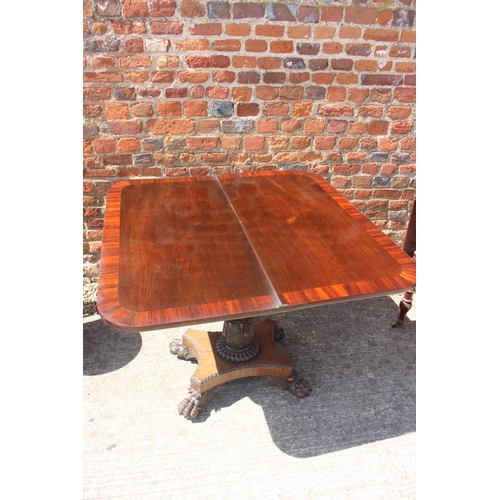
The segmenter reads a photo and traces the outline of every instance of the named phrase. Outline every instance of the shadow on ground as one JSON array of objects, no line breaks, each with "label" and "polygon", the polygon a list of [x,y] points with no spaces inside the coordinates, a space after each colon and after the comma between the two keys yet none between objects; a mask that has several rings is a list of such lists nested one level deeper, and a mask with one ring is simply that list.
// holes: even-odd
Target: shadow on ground
[{"label": "shadow on ground", "polygon": [[[311,457],[402,435],[416,431],[416,323],[406,319],[401,328],[390,328],[400,309],[389,297],[371,299],[349,302],[281,314],[273,317],[285,330],[285,337],[279,344],[282,350],[294,359],[300,374],[310,382],[313,388],[311,395],[301,400],[271,384],[264,378],[259,377],[236,380],[225,384],[206,405],[193,423],[198,426],[209,419],[212,413],[231,406],[246,396],[263,409],[271,436],[279,449],[291,456],[303,458]],[[96,375],[116,370],[133,360],[140,350],[142,343],[141,335],[116,330],[99,321],[84,324],[84,375]]]},{"label": "shadow on ground", "polygon": [[118,330],[107,325],[101,320],[87,322],[83,324],[83,375],[100,375],[118,370],[132,361],[138,354],[142,346],[142,338],[140,333],[127,332]]}]

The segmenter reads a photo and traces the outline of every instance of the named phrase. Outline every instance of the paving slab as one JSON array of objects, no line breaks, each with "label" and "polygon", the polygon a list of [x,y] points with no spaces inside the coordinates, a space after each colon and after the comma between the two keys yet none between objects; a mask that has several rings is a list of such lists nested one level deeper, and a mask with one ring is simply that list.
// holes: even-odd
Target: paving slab
[{"label": "paving slab", "polygon": [[[397,296],[342,303],[272,316],[286,332],[279,348],[296,360],[297,367],[313,388],[311,395],[301,400],[258,377],[235,380],[221,387],[193,422],[178,415],[177,405],[185,396],[196,365],[171,355],[168,346],[173,339],[181,337],[186,328],[176,328],[138,333],[125,332],[109,327],[97,316],[83,319],[83,435],[83,499],[231,499],[237,497],[248,499],[368,499],[416,499],[415,457],[416,435],[416,303],[401,328],[390,328],[398,313]],[[222,322],[191,327],[211,331],[221,330]]]}]

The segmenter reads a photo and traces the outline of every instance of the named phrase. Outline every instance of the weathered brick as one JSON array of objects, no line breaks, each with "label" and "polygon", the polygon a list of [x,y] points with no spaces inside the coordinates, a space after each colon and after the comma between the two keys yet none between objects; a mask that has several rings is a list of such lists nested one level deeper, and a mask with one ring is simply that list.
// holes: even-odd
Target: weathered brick
[{"label": "weathered brick", "polygon": [[292,136],[290,139],[290,148],[293,149],[305,149],[309,147],[311,143],[311,137],[309,136]]},{"label": "weathered brick", "polygon": [[297,52],[301,55],[317,55],[319,52],[320,48],[320,44],[318,43],[298,43],[297,46]]},{"label": "weathered brick", "polygon": [[305,88],[304,97],[307,99],[318,100],[322,100],[325,98],[326,92],[326,88],[324,87],[314,86],[310,86]]},{"label": "weathered brick", "polygon": [[151,58],[148,56],[127,56],[123,57],[118,58],[120,68],[137,68],[141,67],[146,68],[151,66]]},{"label": "weathered brick", "polygon": [[327,69],[328,67],[328,60],[326,59],[310,59],[308,63],[308,66],[310,70],[315,71],[322,71]]},{"label": "weathered brick", "polygon": [[304,88],[299,86],[294,87],[284,86],[280,88],[280,98],[284,100],[301,100],[304,93]]},{"label": "weathered brick", "polygon": [[282,72],[265,72],[263,75],[263,79],[264,83],[271,84],[281,84],[285,82],[286,78],[286,73]]},{"label": "weathered brick", "polygon": [[255,28],[255,32],[257,36],[268,37],[282,37],[284,32],[284,26],[280,25],[273,25],[265,24],[263,25],[257,25]]},{"label": "weathered brick", "polygon": [[238,103],[237,106],[237,116],[243,117],[246,116],[257,116],[259,113],[260,109],[260,105],[257,103]]},{"label": "weathered brick", "polygon": [[278,120],[273,118],[274,119],[260,119],[256,120],[256,131],[259,133],[272,133],[277,132],[278,128]]},{"label": "weathered brick", "polygon": [[304,132],[309,133],[321,133],[323,132],[325,128],[326,122],[324,119],[318,119],[312,118],[310,119],[306,119],[304,123]]},{"label": "weathered brick", "polygon": [[294,52],[294,46],[292,41],[286,40],[282,40],[278,41],[271,41],[270,44],[270,52],[273,53],[290,53]]},{"label": "weathered brick", "polygon": [[239,23],[238,24],[234,23],[228,23],[224,26],[226,26],[226,33],[228,36],[232,36],[245,37],[249,35],[251,30],[251,26],[249,24]]},{"label": "weathered brick", "polygon": [[384,135],[386,134],[388,130],[389,123],[388,121],[380,120],[375,120],[371,122],[370,121],[368,129],[368,133],[372,135]]},{"label": "weathered brick", "polygon": [[327,132],[330,133],[342,133],[346,131],[347,129],[347,124],[348,122],[344,120],[330,120],[328,123],[327,128]]},{"label": "weathered brick", "polygon": [[178,100],[173,102],[158,102],[157,107],[157,111],[159,116],[163,117],[164,116],[181,116],[182,114],[181,108],[181,104]]},{"label": "weathered brick", "polygon": [[351,7],[345,7],[345,22],[355,24],[375,24],[377,19],[377,10],[373,8]]},{"label": "weathered brick", "polygon": [[142,129],[142,125],[140,121],[109,121],[103,123],[101,127],[101,131],[114,135],[131,135],[135,134],[140,133]]},{"label": "weathered brick", "polygon": [[412,88],[399,88],[401,89],[396,89],[395,96],[395,100],[400,101],[398,102],[412,103],[416,102],[416,89]]},{"label": "weathered brick", "polygon": [[314,29],[314,38],[317,39],[332,39],[334,38],[336,33],[336,29],[335,27],[323,26],[319,26]]},{"label": "weathered brick", "polygon": [[227,68],[230,64],[230,59],[228,56],[220,55],[203,56],[195,55],[190,55],[185,58],[185,63],[191,68]]},{"label": "weathered brick", "polygon": [[299,22],[310,23],[317,23],[319,20],[319,9],[316,7],[304,6],[300,5],[298,10],[297,19]]},{"label": "weathered brick", "polygon": [[149,117],[153,116],[154,113],[152,103],[142,102],[131,105],[130,110],[133,116],[140,117]]},{"label": "weathered brick", "polygon": [[331,68],[335,70],[346,71],[350,71],[353,67],[353,60],[349,59],[332,59],[330,60]]},{"label": "weathered brick", "polygon": [[361,85],[401,85],[403,82],[403,77],[400,75],[380,75],[382,74],[375,75],[366,75],[361,75]]},{"label": "weathered brick", "polygon": [[411,10],[398,9],[393,11],[392,22],[393,26],[398,27],[412,27],[414,23],[415,11]]},{"label": "weathered brick", "polygon": [[252,88],[250,87],[236,87],[232,89],[232,93],[231,93],[233,100],[238,101],[248,101],[251,99],[252,95]]},{"label": "weathered brick", "polygon": [[332,7],[324,6],[321,10],[321,21],[328,22],[339,22],[342,20],[343,10],[342,6],[336,6]]},{"label": "weathered brick", "polygon": [[293,104],[293,116],[298,117],[310,116],[312,112],[313,107],[313,103],[311,102],[297,102]]},{"label": "weathered brick", "polygon": [[217,137],[187,137],[187,145],[188,149],[193,150],[210,150],[216,148],[219,140]]},{"label": "weathered brick", "polygon": [[227,52],[236,51],[240,51],[241,49],[241,44],[240,40],[232,39],[227,39],[225,40],[215,40],[213,45],[213,49],[217,51],[223,51]]},{"label": "weathered brick", "polygon": [[213,80],[218,83],[233,83],[236,78],[236,74],[232,71],[213,71],[212,74]]},{"label": "weathered brick", "polygon": [[110,120],[114,120],[129,119],[129,110],[127,104],[119,103],[113,102],[115,103],[105,103],[105,111],[106,119]]},{"label": "weathered brick", "polygon": [[303,125],[303,121],[302,120],[292,119],[286,119],[282,121],[281,128],[282,131],[287,133],[291,133],[297,131],[301,129]]},{"label": "weathered brick", "polygon": [[151,151],[156,151],[160,150],[163,146],[163,139],[161,138],[146,138],[142,140],[142,145],[144,149],[144,150]]},{"label": "weathered brick", "polygon": [[224,133],[251,133],[254,129],[254,120],[223,120],[222,123],[222,129]]},{"label": "weathered brick", "polygon": [[116,72],[86,72],[83,76],[83,82],[95,83],[102,82],[102,83],[121,82],[123,79],[123,74]]},{"label": "weathered brick", "polygon": [[151,33],[161,35],[167,34],[176,35],[182,34],[184,27],[184,21],[152,21],[151,24]]},{"label": "weathered brick", "polygon": [[151,0],[151,17],[172,17],[175,13],[176,7],[177,5],[175,1],[169,0]]},{"label": "weathered brick", "polygon": [[94,139],[92,142],[94,149],[95,153],[99,153],[103,154],[112,153],[116,152],[116,139],[107,138],[105,139]]},{"label": "weathered brick", "polygon": [[314,145],[315,149],[320,150],[332,150],[335,145],[337,137],[333,136],[316,136],[314,139]]},{"label": "weathered brick", "polygon": [[258,99],[267,100],[274,100],[278,98],[279,92],[279,88],[277,87],[265,86],[257,86],[256,89],[256,96]]},{"label": "weathered brick", "polygon": [[121,154],[119,155],[108,155],[104,156],[104,164],[105,166],[112,165],[132,165],[132,155],[128,154]]},{"label": "weathered brick", "polygon": [[234,19],[255,18],[260,18],[264,17],[265,11],[264,4],[254,3],[238,3],[233,5],[233,15]]},{"label": "weathered brick", "polygon": [[208,17],[211,19],[230,19],[230,7],[229,3],[209,2],[207,3],[208,10]]},{"label": "weathered brick", "polygon": [[212,103],[212,116],[221,117],[228,117],[233,115],[234,111],[234,105],[232,102],[222,101],[217,101]]},{"label": "weathered brick", "polygon": [[234,68],[255,68],[256,66],[256,58],[252,56],[233,56],[232,59],[232,63]]},{"label": "weathered brick", "polygon": [[194,130],[194,120],[190,119],[154,119],[148,121],[147,124],[149,131],[154,134],[183,134],[191,132]]},{"label": "weathered brick", "polygon": [[218,86],[214,86],[216,87],[207,87],[206,92],[207,97],[214,98],[226,98],[228,97],[229,89],[226,87]]},{"label": "weathered brick", "polygon": [[393,122],[391,126],[391,133],[394,134],[408,134],[413,128],[413,122]]},{"label": "weathered brick", "polygon": [[306,82],[310,80],[310,74],[307,72],[294,72],[289,75],[289,82],[293,84],[298,84]]},{"label": "weathered brick", "polygon": [[144,51],[144,46],[143,39],[138,37],[131,37],[124,40],[124,47],[125,51],[135,53],[140,53]]},{"label": "weathered brick", "polygon": [[[119,17],[121,14],[121,4],[120,0],[108,0],[105,2],[95,2],[95,10],[98,15],[106,17]],[[91,11],[86,13],[89,14],[88,17],[91,17]],[[89,0],[90,5],[92,2]],[[91,10],[91,4],[90,7]]]},{"label": "weathered brick", "polygon": [[207,72],[199,71],[180,71],[177,75],[179,82],[183,83],[187,82],[192,83],[203,83],[209,78],[209,74]]},{"label": "weathered brick", "polygon": [[243,84],[256,84],[260,82],[260,73],[259,73],[255,71],[246,71],[242,72],[238,72],[238,83]]},{"label": "weathered brick", "polygon": [[103,38],[93,38],[84,40],[84,50],[88,52],[115,52],[120,50],[120,39],[113,37],[105,37]]},{"label": "weathered brick", "polygon": [[190,0],[183,0],[180,9],[180,15],[183,17],[193,18],[198,17],[202,17],[205,15],[205,11],[203,3],[198,1]]},{"label": "weathered brick", "polygon": [[260,40],[246,40],[245,43],[245,50],[248,52],[266,52],[267,48],[267,41],[258,39]]},{"label": "weathered brick", "polygon": [[269,19],[273,21],[296,21],[297,15],[298,6],[290,4],[284,4],[269,3],[267,6]]},{"label": "weathered brick", "polygon": [[149,17],[149,12],[148,6],[146,0],[123,0],[122,8],[124,17]]},{"label": "weathered brick", "polygon": [[304,69],[306,66],[303,59],[301,58],[287,58],[283,59],[283,67],[289,69]]},{"label": "weathered brick", "polygon": [[210,43],[208,39],[189,39],[176,42],[176,50],[181,51],[205,51],[210,50]]},{"label": "weathered brick", "polygon": [[383,112],[383,108],[382,106],[372,105],[363,105],[358,107],[358,116],[363,117],[372,117],[379,118],[381,117]]},{"label": "weathered brick", "polygon": [[287,27],[287,35],[289,38],[302,39],[307,39],[311,37],[311,27],[306,25],[292,25]]},{"label": "weathered brick", "polygon": [[134,87],[115,87],[114,90],[114,98],[117,100],[135,100],[136,98],[136,91]]},{"label": "weathered brick", "polygon": [[369,44],[346,44],[345,48],[346,54],[356,56],[368,56],[371,54],[372,46]]},{"label": "weathered brick", "polygon": [[363,39],[367,40],[386,41],[391,41],[393,42],[398,41],[399,35],[399,31],[392,29],[384,29],[368,28],[364,30]]},{"label": "weathered brick", "polygon": [[320,104],[318,110],[318,114],[325,116],[353,116],[354,110],[353,106],[346,104],[335,105],[331,104]]},{"label": "weathered brick", "polygon": [[256,151],[261,150],[264,148],[265,142],[265,136],[259,136],[253,135],[251,136],[245,136],[243,139],[243,149],[247,151]]}]

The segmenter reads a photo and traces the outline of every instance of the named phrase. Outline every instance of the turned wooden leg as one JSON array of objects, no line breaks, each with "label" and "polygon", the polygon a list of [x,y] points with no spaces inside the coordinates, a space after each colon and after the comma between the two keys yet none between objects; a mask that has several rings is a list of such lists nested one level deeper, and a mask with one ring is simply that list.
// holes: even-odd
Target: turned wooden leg
[{"label": "turned wooden leg", "polygon": [[411,309],[413,300],[413,295],[416,291],[415,286],[413,288],[405,292],[399,306],[400,308],[400,312],[396,322],[392,324],[392,327],[398,327],[403,323],[406,316],[409,310]]}]

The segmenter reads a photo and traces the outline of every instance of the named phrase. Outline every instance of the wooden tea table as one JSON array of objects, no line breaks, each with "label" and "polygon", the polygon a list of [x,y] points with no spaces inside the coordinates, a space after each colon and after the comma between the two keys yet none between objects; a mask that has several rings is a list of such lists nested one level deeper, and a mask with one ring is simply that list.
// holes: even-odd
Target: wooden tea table
[{"label": "wooden tea table", "polygon": [[127,331],[141,331],[224,320],[223,332],[207,332],[188,329],[181,339],[171,342],[170,350],[180,358],[197,360],[199,366],[192,378],[188,396],[179,405],[179,414],[194,419],[208,398],[224,383],[242,377],[263,376],[299,397],[308,396],[312,386],[294,370],[294,361],[280,350],[276,343],[283,335],[282,329],[268,315],[337,302],[381,296],[408,290],[416,283],[415,262],[319,175],[298,171],[280,171],[222,175],[218,177],[144,179],[117,182],[108,192],[102,245],[97,306],[102,319],[111,326]]}]

